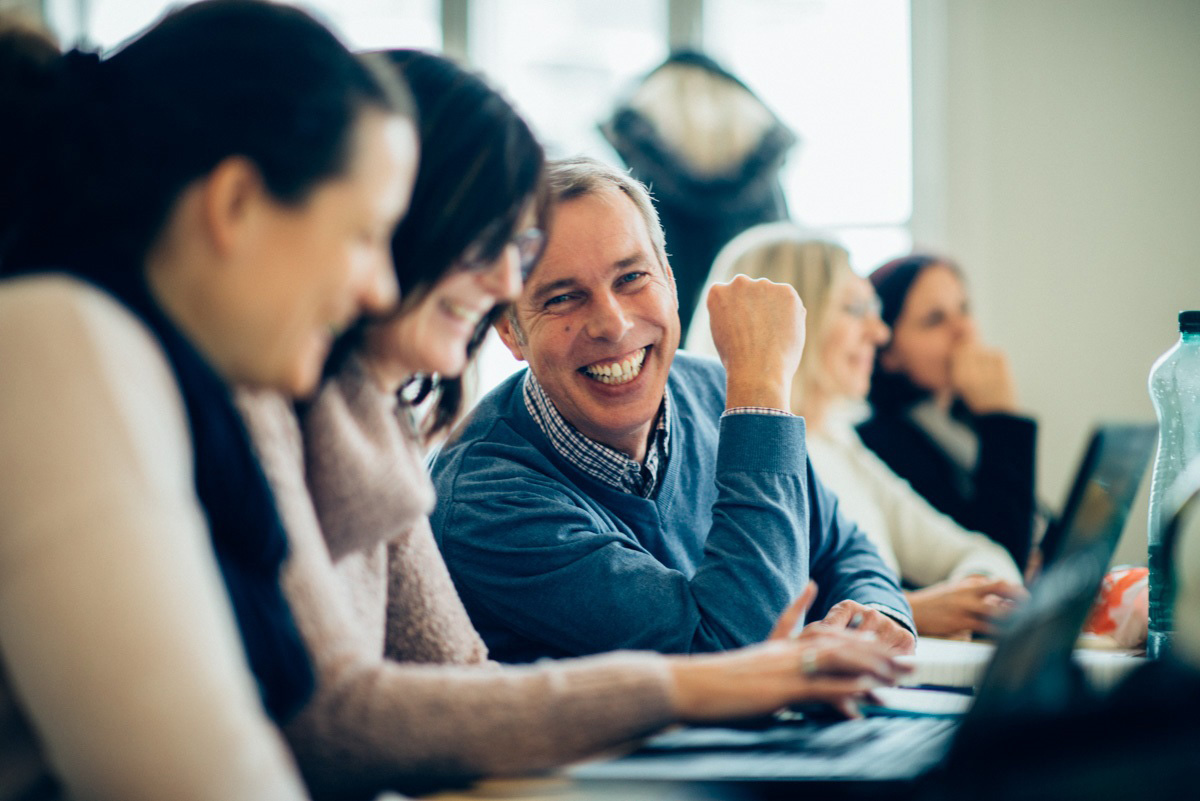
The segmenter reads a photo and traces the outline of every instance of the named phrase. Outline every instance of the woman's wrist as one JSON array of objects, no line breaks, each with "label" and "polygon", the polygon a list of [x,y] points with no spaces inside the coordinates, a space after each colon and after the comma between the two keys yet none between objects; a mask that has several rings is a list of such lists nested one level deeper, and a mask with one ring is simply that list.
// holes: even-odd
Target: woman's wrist
[{"label": "woman's wrist", "polygon": [[670,696],[672,707],[677,718],[683,721],[692,721],[698,718],[704,695],[703,686],[704,666],[696,660],[703,658],[671,656],[666,658],[670,680]]}]

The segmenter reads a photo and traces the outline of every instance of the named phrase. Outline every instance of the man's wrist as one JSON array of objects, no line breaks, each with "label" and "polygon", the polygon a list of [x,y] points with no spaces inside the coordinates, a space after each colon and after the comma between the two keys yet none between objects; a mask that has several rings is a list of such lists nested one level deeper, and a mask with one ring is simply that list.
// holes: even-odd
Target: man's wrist
[{"label": "man's wrist", "polygon": [[783,411],[790,411],[790,382],[780,380],[772,381],[761,376],[741,377],[730,375],[727,379],[726,409],[753,407],[777,409]]},{"label": "man's wrist", "polygon": [[877,611],[883,614],[899,624],[907,630],[915,637],[917,636],[916,628],[914,623],[911,618],[905,613],[880,603],[867,603],[863,605]]}]

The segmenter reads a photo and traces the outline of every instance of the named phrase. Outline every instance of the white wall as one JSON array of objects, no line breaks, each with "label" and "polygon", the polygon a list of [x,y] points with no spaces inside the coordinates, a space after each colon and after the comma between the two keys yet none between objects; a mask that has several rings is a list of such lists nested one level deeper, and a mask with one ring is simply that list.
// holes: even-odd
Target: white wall
[{"label": "white wall", "polygon": [[[985,336],[1010,352],[1023,404],[1040,419],[1039,486],[1043,498],[1058,509],[1091,424],[1100,419],[1153,420],[1145,383],[1153,360],[1177,338],[1176,311],[1200,306],[1200,6],[1195,0],[913,0],[916,201],[914,205],[915,240],[956,257],[964,266]],[[1118,554],[1118,561],[1144,562],[1147,478]]]}]

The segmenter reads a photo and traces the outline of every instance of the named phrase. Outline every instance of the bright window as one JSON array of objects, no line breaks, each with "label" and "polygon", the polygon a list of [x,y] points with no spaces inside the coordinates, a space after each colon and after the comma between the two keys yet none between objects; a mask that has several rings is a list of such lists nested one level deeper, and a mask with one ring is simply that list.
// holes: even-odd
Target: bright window
[{"label": "bright window", "polygon": [[[330,25],[343,36],[349,45],[357,49],[376,49],[402,47],[441,48],[440,0],[313,0],[299,4]],[[77,5],[87,40],[104,49],[112,48],[149,25],[170,9],[185,4],[174,0],[91,0]],[[49,6],[63,6],[64,0],[51,0]],[[68,9],[64,8],[54,15],[61,18],[67,15]]]},{"label": "bright window", "polygon": [[862,273],[911,248],[912,154],[909,0],[705,0],[704,34],[707,51],[754,90],[802,138],[786,165],[783,181],[792,216],[804,226],[829,232],[849,247],[856,268]]}]

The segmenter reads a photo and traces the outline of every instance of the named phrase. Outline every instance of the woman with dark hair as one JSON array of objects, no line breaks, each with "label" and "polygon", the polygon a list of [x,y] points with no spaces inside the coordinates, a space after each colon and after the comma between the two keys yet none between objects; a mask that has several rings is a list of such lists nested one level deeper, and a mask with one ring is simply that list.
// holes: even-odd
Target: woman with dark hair
[{"label": "woman with dark hair", "polygon": [[1007,549],[1019,567],[1024,568],[1030,556],[1035,510],[1035,462],[1036,422],[1017,412],[1015,389],[1005,354],[979,341],[960,268],[948,260],[928,255],[915,255],[888,262],[869,276],[882,303],[881,318],[892,330],[891,341],[877,352],[869,397],[873,415],[857,429],[863,441],[933,506],[966,528],[983,532]]},{"label": "woman with dark hair", "polygon": [[[375,326],[371,348],[385,352],[398,344],[396,340],[414,336],[438,338],[437,317],[421,318],[412,314],[452,263],[459,262],[483,268],[498,260],[511,240],[519,247],[523,264],[531,266],[540,254],[548,221],[545,195],[540,183],[542,149],[525,123],[501,96],[482,80],[442,57],[414,50],[395,50],[384,54],[411,85],[437,87],[421,105],[422,156],[410,210],[393,235],[393,252],[401,259],[396,266],[402,301],[391,317],[409,319],[402,327]],[[454,422],[464,400],[460,366],[450,374],[420,376],[413,403],[427,402],[433,408],[425,434],[432,436]],[[340,340],[328,367],[335,370],[351,350],[361,346],[366,323]],[[470,360],[481,344],[492,322],[503,310],[498,306],[477,321],[465,357]],[[451,345],[446,345],[452,359],[464,357]]]},{"label": "woman with dark hair", "polygon": [[[866,682],[893,682],[899,669],[879,643],[852,634],[810,630],[798,640],[781,639],[813,594],[800,601],[778,626],[779,641],[746,650],[696,658],[627,653],[504,669],[492,664],[456,593],[428,526],[434,491],[422,464],[422,441],[401,386],[446,386],[461,374],[487,325],[517,293],[539,256],[545,222],[542,149],[513,109],[481,80],[441,56],[403,51],[389,54],[411,87],[419,109],[422,157],[410,214],[393,239],[398,281],[407,296],[396,311],[356,332],[357,345],[344,349],[322,388],[297,421],[284,399],[262,393],[245,395],[239,400],[280,501],[294,552],[283,582],[318,669],[317,694],[287,732],[313,790],[336,797],[478,776],[523,774],[581,758],[679,721],[700,721],[765,713],[793,700],[825,700],[843,707],[866,692]],[[444,390],[432,426],[449,419],[458,402]]]},{"label": "woman with dark hair", "polygon": [[174,12],[107,59],[76,51],[55,57],[19,38],[0,41],[0,94],[8,113],[4,126],[23,168],[4,172],[5,196],[23,199],[0,217],[0,268],[13,275],[0,283],[0,450],[11,467],[0,480],[0,799],[300,799],[305,794],[275,725],[288,721],[312,693],[314,671],[278,582],[288,545],[275,503],[229,392],[234,381],[299,395],[315,388],[332,334],[363,311],[387,309],[396,298],[386,242],[408,199],[415,162],[415,138],[408,99],[392,75],[349,53],[330,32],[300,10],[251,0],[212,0]]}]

